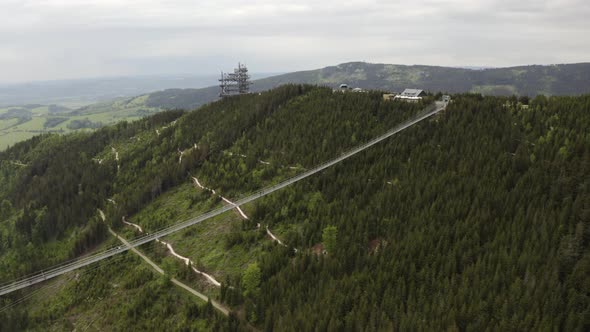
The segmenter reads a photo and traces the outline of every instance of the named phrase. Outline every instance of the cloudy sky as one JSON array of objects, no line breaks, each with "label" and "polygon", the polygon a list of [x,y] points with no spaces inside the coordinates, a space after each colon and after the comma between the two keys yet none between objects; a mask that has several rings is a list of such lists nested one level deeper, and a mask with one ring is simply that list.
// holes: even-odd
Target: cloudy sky
[{"label": "cloudy sky", "polygon": [[280,72],[317,68],[349,61],[454,66],[501,66],[581,62],[590,61],[590,0],[431,0],[421,1],[369,0],[298,0],[294,1],[274,0],[166,0],[0,0],[0,82],[10,82],[70,78],[130,75],[183,74],[212,75],[222,69],[230,71],[238,61],[246,62],[252,72]]}]

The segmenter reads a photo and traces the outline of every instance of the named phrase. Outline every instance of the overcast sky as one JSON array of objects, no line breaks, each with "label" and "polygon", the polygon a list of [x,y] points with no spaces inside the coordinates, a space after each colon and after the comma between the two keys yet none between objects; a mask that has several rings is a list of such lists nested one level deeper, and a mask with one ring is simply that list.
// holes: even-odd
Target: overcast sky
[{"label": "overcast sky", "polygon": [[590,0],[447,0],[407,1],[383,0],[364,1],[356,0],[272,0],[166,0],[0,0],[0,82],[10,82],[68,78],[185,73],[204,75],[216,74],[221,70],[231,70],[238,61],[246,62],[251,72],[281,72],[317,68],[349,61],[363,61],[383,63],[455,66],[501,66],[581,62],[590,61]]}]

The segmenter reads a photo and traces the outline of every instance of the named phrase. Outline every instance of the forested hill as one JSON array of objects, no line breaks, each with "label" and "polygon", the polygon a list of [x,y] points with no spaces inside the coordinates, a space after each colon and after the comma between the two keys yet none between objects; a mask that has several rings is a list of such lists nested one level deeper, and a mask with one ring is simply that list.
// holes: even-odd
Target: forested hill
[{"label": "forested hill", "polygon": [[[313,70],[296,72],[255,80],[252,89],[255,93],[275,88],[283,84],[312,84],[336,88],[343,83],[347,83],[351,87],[399,92],[406,88],[418,88],[434,92],[464,93],[471,92],[487,95],[512,95],[533,97],[540,94],[547,95],[575,95],[590,93],[590,63],[570,64],[546,66],[527,66],[478,70],[429,66],[410,66],[354,62]],[[73,110],[64,109],[58,113],[54,111],[57,106],[30,105],[19,107],[0,108],[0,150],[17,142],[45,132],[56,132],[65,133],[80,129],[93,128],[115,123],[122,120],[134,120],[167,109],[192,109],[219,99],[219,87],[214,86],[205,88],[185,89],[176,88],[158,91],[134,97],[123,97],[111,101],[95,103]],[[148,86],[158,86],[158,79],[152,78],[156,81],[153,85],[143,82],[144,89]],[[178,81],[181,86],[186,86],[190,81],[182,81]],[[168,81],[164,84],[172,84]]]},{"label": "forested hill", "polygon": [[[162,239],[195,262],[193,266],[222,282],[219,288],[181,263],[159,242],[139,248],[168,273],[160,278],[131,252],[65,276],[17,304],[31,289],[0,298],[1,330],[74,330],[92,326],[96,329],[216,330],[249,329],[292,331],[401,330],[550,330],[583,331],[590,329],[590,114],[590,95],[571,97],[535,97],[526,106],[512,98],[457,94],[445,111],[325,171],[218,218],[214,218]],[[345,93],[304,85],[287,85],[267,92],[225,99],[189,112],[167,111],[138,121],[65,136],[43,135],[15,145],[0,155],[0,283],[101,248],[120,245],[107,227],[127,238],[135,238],[221,206],[225,197],[233,199],[300,173],[386,131],[416,113],[437,97],[430,96],[422,103],[386,102],[378,92]],[[212,312],[212,308],[169,282],[172,276],[226,305],[234,313],[226,319]]]},{"label": "forested hill", "polygon": [[[503,68],[471,69],[418,65],[411,66],[387,64],[376,64],[361,62],[352,62],[313,70],[296,72],[254,80],[253,91],[264,91],[287,83],[325,85],[335,88],[345,82],[351,87],[399,92],[406,88],[418,88],[434,92],[441,91],[452,93],[461,93],[470,92],[501,96],[522,95],[533,97],[537,95],[577,95],[590,93],[590,63],[564,64],[543,66],[535,65]],[[177,108],[193,108],[217,99],[219,90],[216,86],[198,89],[172,89],[150,93],[146,103],[148,107]]]}]

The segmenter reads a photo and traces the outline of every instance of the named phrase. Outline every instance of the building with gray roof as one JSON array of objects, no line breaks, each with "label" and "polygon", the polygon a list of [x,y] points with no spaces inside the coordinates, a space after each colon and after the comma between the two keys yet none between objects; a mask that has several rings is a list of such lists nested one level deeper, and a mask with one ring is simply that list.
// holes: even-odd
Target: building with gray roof
[{"label": "building with gray roof", "polygon": [[397,95],[394,99],[400,99],[408,101],[414,101],[416,102],[422,99],[422,97],[426,96],[426,94],[423,90],[419,89],[405,89],[402,93]]}]

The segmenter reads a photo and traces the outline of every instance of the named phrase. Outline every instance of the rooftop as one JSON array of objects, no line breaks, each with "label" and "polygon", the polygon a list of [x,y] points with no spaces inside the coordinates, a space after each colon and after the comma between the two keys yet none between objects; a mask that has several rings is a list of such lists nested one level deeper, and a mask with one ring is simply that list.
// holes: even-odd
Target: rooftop
[{"label": "rooftop", "polygon": [[419,89],[405,89],[400,95],[400,96],[405,97],[419,97],[424,93],[423,90]]}]

